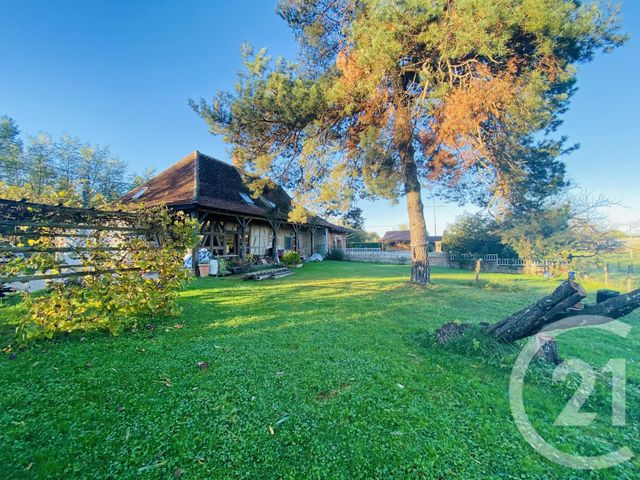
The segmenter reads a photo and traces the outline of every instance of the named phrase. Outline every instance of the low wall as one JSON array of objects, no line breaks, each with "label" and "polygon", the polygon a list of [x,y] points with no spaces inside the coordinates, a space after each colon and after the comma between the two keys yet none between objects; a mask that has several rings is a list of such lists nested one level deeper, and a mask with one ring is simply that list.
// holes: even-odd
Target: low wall
[{"label": "low wall", "polygon": [[410,255],[406,252],[388,252],[380,251],[378,252],[356,252],[345,253],[345,260],[358,262],[377,263],[400,264],[410,264]]},{"label": "low wall", "polygon": [[[409,251],[378,251],[376,252],[353,252],[345,253],[345,260],[359,262],[375,263],[398,264],[411,264],[411,257]],[[451,260],[449,254],[438,252],[429,253],[429,261],[431,266],[440,267],[457,268],[471,271],[475,270],[475,261],[471,260]],[[514,274],[531,273],[535,273],[526,271],[525,267],[513,265],[498,265],[494,262],[483,262],[481,271],[489,273],[510,273]],[[534,272],[538,275],[542,272]]]},{"label": "low wall", "polygon": [[[411,259],[410,252],[405,250],[397,251],[381,251],[371,248],[352,249],[345,250],[344,259],[348,261],[375,263],[400,264],[411,264]],[[491,258],[482,262],[481,272],[492,273],[520,274],[537,275],[545,275],[546,269],[541,263],[528,263],[525,265],[504,265],[498,264],[498,261]],[[429,255],[430,266],[454,268],[475,271],[475,260],[471,259],[459,258],[452,260],[450,254],[443,252],[431,252]]]},{"label": "low wall", "polygon": [[[411,264],[411,257],[409,251],[379,251],[377,252],[351,252],[345,254],[345,260],[351,261],[373,263],[402,264]],[[448,254],[435,252],[429,254],[430,265],[440,267],[450,267],[451,263]]]}]

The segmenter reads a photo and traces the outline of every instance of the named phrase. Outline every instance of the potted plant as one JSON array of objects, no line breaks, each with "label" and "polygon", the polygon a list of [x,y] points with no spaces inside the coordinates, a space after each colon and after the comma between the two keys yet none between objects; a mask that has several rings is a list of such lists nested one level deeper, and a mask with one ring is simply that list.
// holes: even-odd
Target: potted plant
[{"label": "potted plant", "polygon": [[297,251],[289,250],[284,253],[282,257],[282,261],[286,266],[291,267],[295,267],[299,268],[303,266],[301,255]]},{"label": "potted plant", "polygon": [[199,259],[198,265],[200,277],[207,277],[209,274],[209,270],[210,266],[209,261],[210,263],[209,258],[202,258],[204,259]]}]

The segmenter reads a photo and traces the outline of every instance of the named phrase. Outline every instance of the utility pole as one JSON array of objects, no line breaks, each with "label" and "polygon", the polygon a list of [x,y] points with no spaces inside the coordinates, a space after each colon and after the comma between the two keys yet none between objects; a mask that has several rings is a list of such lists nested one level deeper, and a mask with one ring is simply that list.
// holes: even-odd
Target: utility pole
[{"label": "utility pole", "polygon": [[436,211],[435,196],[432,197],[433,214],[434,232],[434,236],[437,236],[437,230],[436,215]]},{"label": "utility pole", "polygon": [[433,236],[437,236],[437,226],[436,209],[439,208],[443,208],[447,206],[448,205],[436,205],[436,195],[432,195],[431,197],[426,197],[431,199],[432,200],[432,204],[433,224]]}]

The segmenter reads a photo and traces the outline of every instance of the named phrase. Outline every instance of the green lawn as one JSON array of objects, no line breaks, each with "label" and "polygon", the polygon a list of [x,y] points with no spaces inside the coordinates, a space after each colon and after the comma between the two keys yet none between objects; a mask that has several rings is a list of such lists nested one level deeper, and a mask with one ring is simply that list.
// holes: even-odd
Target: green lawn
[{"label": "green lawn", "polygon": [[[408,266],[327,262],[307,265],[291,277],[277,281],[243,282],[237,279],[198,279],[181,294],[182,316],[178,319],[153,319],[149,328],[115,337],[96,333],[43,342],[12,358],[0,358],[0,468],[3,478],[169,478],[182,471],[183,478],[448,478],[473,479],[502,478],[638,478],[639,461],[592,473],[561,468],[540,457],[522,438],[512,420],[508,400],[509,379],[514,353],[465,343],[447,348],[439,347],[425,334],[447,321],[476,322],[496,320],[554,288],[556,281],[504,275],[484,275],[485,288],[470,286],[471,272],[435,269],[435,286],[425,289],[408,287]],[[640,453],[639,413],[640,373],[636,362],[640,344],[640,328],[623,341],[603,333],[570,333],[559,344],[564,357],[578,356],[600,367],[610,358],[628,358],[627,427],[611,427],[610,402],[605,377],[599,376],[597,390],[582,409],[600,413],[594,426],[585,429],[550,426],[575,389],[550,383],[550,372],[538,366],[525,391],[527,410],[541,434],[565,451],[587,455],[602,454],[625,445]],[[21,306],[6,305],[0,309],[6,332]],[[200,361],[208,361],[208,369],[197,368]],[[636,325],[640,314],[626,319]]]}]

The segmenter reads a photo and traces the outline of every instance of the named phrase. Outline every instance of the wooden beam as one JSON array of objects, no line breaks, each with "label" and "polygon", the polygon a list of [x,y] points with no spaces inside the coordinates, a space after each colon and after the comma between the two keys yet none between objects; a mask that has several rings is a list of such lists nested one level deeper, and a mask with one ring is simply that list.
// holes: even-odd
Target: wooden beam
[{"label": "wooden beam", "polygon": [[109,216],[122,219],[132,219],[136,218],[136,214],[131,212],[121,211],[123,210],[114,211],[100,210],[91,208],[91,209],[76,207],[69,207],[61,205],[53,205],[29,202],[24,199],[19,201],[6,199],[0,199],[0,206],[14,207],[28,209],[31,211],[40,211],[55,212],[64,214],[79,213],[84,215],[100,217]]},{"label": "wooden beam", "polygon": [[310,228],[311,246],[310,245],[311,250],[310,254],[312,255],[316,252],[314,251],[315,245],[315,234],[317,227],[317,226],[312,224],[309,228]]},{"label": "wooden beam", "polygon": [[[198,258],[199,244],[198,244],[192,248],[192,256],[191,254],[192,260],[192,271],[194,275],[195,276],[199,276],[199,271],[197,263],[198,262]],[[190,217],[199,221],[198,218],[198,213],[197,211],[193,211],[191,212],[190,213]]]},{"label": "wooden beam", "polygon": [[300,249],[299,238],[299,234],[302,227],[302,225],[298,223],[295,223],[291,224],[294,231],[294,250],[298,253]]},{"label": "wooden beam", "polygon": [[144,271],[139,268],[123,268],[121,269],[113,269],[89,271],[68,272],[64,273],[33,275],[0,277],[0,284],[5,283],[11,283],[15,282],[22,283],[31,281],[52,279],[69,278],[88,276],[94,276],[106,274],[112,274],[120,272],[133,271]]},{"label": "wooden beam", "polygon": [[0,246],[0,253],[6,252],[9,253],[28,253],[32,252],[37,253],[52,253],[75,252],[117,251],[122,251],[123,249],[119,247],[84,247],[80,246],[74,247],[58,247],[38,248],[37,246],[25,247],[6,247]]},{"label": "wooden beam", "polygon": [[13,220],[0,220],[0,226],[13,227],[53,228],[76,230],[94,230],[117,231],[139,233],[145,233],[144,229],[133,227],[120,227],[100,225],[85,225],[77,224],[55,223],[47,223]]},{"label": "wooden beam", "polygon": [[268,220],[268,223],[271,225],[273,233],[272,242],[272,255],[273,259],[276,264],[280,263],[279,260],[277,248],[277,238],[279,230],[283,222],[278,220]]},{"label": "wooden beam", "polygon": [[242,259],[246,258],[246,231],[249,224],[251,223],[252,219],[247,217],[236,217],[239,227],[240,258]]}]

